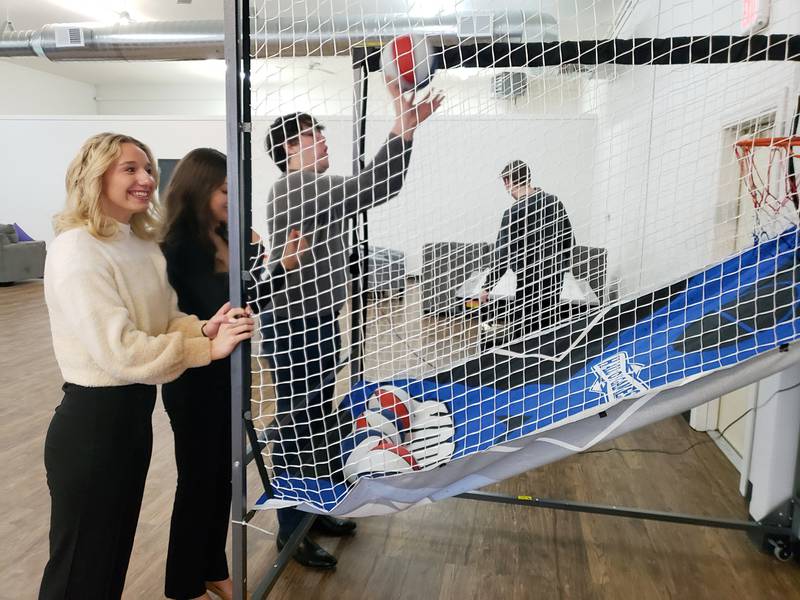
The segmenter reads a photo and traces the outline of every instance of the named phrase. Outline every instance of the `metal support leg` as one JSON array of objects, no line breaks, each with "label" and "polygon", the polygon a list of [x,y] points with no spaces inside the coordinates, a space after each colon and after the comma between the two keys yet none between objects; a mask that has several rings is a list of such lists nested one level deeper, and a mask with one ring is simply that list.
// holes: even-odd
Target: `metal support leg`
[{"label": "metal support leg", "polygon": [[298,546],[306,535],[317,515],[307,514],[292,534],[286,544],[279,553],[271,567],[264,578],[255,589],[252,596],[252,600],[260,600],[266,597],[274,586],[282,572],[290,561]]},{"label": "metal support leg", "polygon": [[522,506],[544,508],[584,513],[676,523],[717,528],[759,532],[778,535],[793,535],[792,528],[788,527],[771,525],[753,521],[745,521],[733,519],[706,517],[676,513],[583,503],[559,500],[551,500],[529,496],[514,496],[482,492],[468,492],[456,496],[456,498]]}]

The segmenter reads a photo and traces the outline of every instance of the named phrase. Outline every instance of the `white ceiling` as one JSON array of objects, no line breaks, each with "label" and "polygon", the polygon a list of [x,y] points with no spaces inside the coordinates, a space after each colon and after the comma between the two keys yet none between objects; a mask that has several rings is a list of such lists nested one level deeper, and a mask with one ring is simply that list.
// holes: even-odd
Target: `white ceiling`
[{"label": "white ceiling", "polygon": [[[180,4],[175,0],[0,0],[0,17],[10,16],[17,30],[40,28],[44,24],[95,21],[107,22],[116,20],[118,13],[125,11],[136,21],[164,20],[198,20],[223,18],[223,0],[187,0],[190,4]],[[551,14],[576,12],[577,0],[255,0],[256,9],[273,15],[278,12],[299,17],[305,14],[321,15],[342,14],[406,13],[419,16],[434,16],[438,13],[478,10],[528,10]],[[586,9],[590,11],[612,0],[593,0]]]},{"label": "white ceiling", "polygon": [[[576,9],[580,2],[571,0],[257,0],[258,7],[269,15],[279,12],[297,17],[307,13],[322,16],[329,14],[409,13],[424,16],[468,10],[503,10],[536,9],[553,15],[562,23],[586,22],[579,30],[584,31],[607,28],[613,15],[614,0],[595,0],[583,10]],[[136,21],[222,20],[223,16],[223,0],[190,0],[190,4],[178,4],[177,0],[0,0],[0,19],[10,18],[16,30],[37,29],[47,24],[84,22],[88,21],[115,22],[120,12],[125,11]],[[42,57],[7,59],[19,65],[52,73],[64,77],[97,85],[120,83],[133,84],[141,83],[197,85],[223,84],[224,68],[219,61],[165,62],[50,62]],[[303,69],[307,68],[308,59],[301,59]]]},{"label": "white ceiling", "polygon": [[9,17],[17,30],[37,29],[46,24],[84,22],[88,21],[111,22],[116,21],[120,12],[125,11],[135,20],[141,21],[162,20],[202,20],[223,18],[223,0],[191,0],[191,4],[179,4],[174,0],[0,0],[0,17]]}]

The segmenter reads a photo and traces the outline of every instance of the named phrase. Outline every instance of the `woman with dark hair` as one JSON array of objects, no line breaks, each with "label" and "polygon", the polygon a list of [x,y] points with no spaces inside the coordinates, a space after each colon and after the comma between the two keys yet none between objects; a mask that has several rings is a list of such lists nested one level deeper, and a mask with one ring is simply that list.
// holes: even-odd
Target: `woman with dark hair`
[{"label": "woman with dark hair", "polygon": [[168,284],[164,260],[155,241],[157,173],[150,148],[128,135],[102,132],[86,141],[70,165],[66,177],[67,203],[55,219],[56,237],[48,249],[44,285],[55,355],[65,381],[63,398],[52,419],[45,442],[44,457],[51,500],[50,555],[41,582],[39,600],[88,599],[112,599],[121,598],[139,516],[152,447],[152,413],[156,397],[156,385],[172,381],[187,369],[203,366],[229,355],[238,343],[252,336],[253,321],[240,309],[231,309],[226,301],[206,311],[208,322],[179,311],[173,289]]},{"label": "woman with dark hair", "polygon": [[[231,458],[230,361],[224,358],[201,368],[187,370],[180,378],[163,387],[162,394],[174,434],[175,452],[178,477],[172,516],[166,569],[165,596],[177,599],[208,598],[207,590],[225,599],[233,597],[225,551],[231,496]],[[176,291],[180,308],[201,317],[214,314],[214,307],[227,301],[229,295],[226,155],[214,149],[198,147],[180,161],[172,175],[165,197],[165,221],[161,246],[166,259],[169,281]],[[284,249],[283,258],[268,281],[259,286],[259,297],[269,296],[270,288],[282,287],[284,271],[298,267],[300,254],[308,247],[295,229]]]}]

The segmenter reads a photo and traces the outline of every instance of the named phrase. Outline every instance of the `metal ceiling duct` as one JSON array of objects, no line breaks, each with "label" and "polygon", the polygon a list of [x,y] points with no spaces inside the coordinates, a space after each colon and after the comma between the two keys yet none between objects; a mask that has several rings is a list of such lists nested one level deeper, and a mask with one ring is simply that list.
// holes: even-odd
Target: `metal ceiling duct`
[{"label": "metal ceiling duct", "polygon": [[[512,11],[494,15],[474,13],[452,14],[426,18],[413,18],[403,14],[365,15],[357,20],[343,15],[295,20],[280,18],[253,21],[252,49],[253,55],[286,56],[331,56],[348,54],[353,44],[381,44],[398,35],[409,33],[423,34],[432,38],[435,44],[449,45],[464,41],[496,41],[519,42],[550,41],[557,39],[556,22],[552,15]],[[173,22],[148,22],[110,25],[91,23],[46,25],[39,30],[3,31],[0,35],[0,58],[39,56],[55,61],[83,61],[198,60],[223,58],[223,21],[177,21]]]}]

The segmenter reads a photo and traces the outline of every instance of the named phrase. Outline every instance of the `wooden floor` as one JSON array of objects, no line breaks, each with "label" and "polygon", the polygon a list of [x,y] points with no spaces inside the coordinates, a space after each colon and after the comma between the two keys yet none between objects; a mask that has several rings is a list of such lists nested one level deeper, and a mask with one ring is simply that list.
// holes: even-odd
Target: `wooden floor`
[{"label": "wooden floor", "polygon": [[[291,564],[272,593],[274,598],[387,599],[505,599],[509,598],[566,599],[800,598],[800,570],[795,563],[782,563],[759,553],[742,533],[668,524],[450,500],[391,516],[360,519],[358,534],[350,539],[320,539],[323,544],[340,558],[336,572],[319,574]],[[0,289],[0,331],[2,335],[0,402],[0,476],[5,483],[0,499],[0,578],[0,598],[12,600],[34,598],[47,554],[49,503],[42,461],[43,439],[54,407],[60,399],[60,378],[51,349],[41,282],[33,282]],[[495,489],[505,492],[746,519],[745,504],[737,492],[738,474],[711,442],[679,455],[624,452],[579,455],[507,481]],[[132,599],[162,598],[164,562],[175,477],[171,432],[164,410],[159,403],[154,414],[155,447],[124,597]],[[677,417],[615,440],[616,448],[647,448],[676,452],[708,437],[690,430],[683,420]],[[250,529],[250,585],[254,585],[276,554],[272,537]],[[267,512],[253,520],[258,527],[274,531],[274,516]],[[258,482],[251,471],[254,493]]]}]

